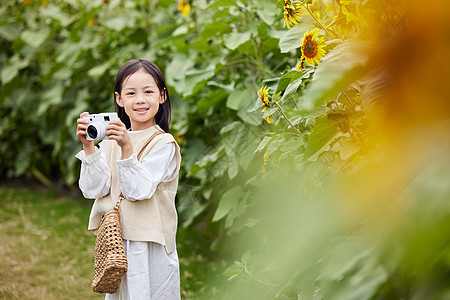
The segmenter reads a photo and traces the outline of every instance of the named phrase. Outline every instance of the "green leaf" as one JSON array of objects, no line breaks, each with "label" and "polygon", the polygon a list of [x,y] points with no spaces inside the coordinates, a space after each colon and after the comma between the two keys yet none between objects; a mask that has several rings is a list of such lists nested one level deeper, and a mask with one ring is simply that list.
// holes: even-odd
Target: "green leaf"
[{"label": "green leaf", "polygon": [[49,108],[49,107],[57,105],[61,103],[64,90],[64,87],[62,83],[56,83],[50,88],[48,88],[46,92],[44,92],[42,101],[39,105],[38,111],[35,113],[39,116],[42,116]]},{"label": "green leaf", "polygon": [[91,77],[95,78],[95,79],[103,75],[110,66],[110,63],[108,62],[103,62],[105,63],[96,66],[92,68],[88,71],[88,75]]},{"label": "green leaf", "polygon": [[309,15],[304,15],[300,24],[296,25],[291,28],[280,38],[279,42],[279,46],[282,53],[285,53],[298,48],[301,47],[301,43],[305,32],[314,29],[315,27],[313,19]]},{"label": "green leaf", "polygon": [[241,33],[237,32],[232,32],[232,33],[224,35],[224,42],[226,47],[231,50],[235,50],[236,49],[241,45],[250,40],[251,36],[251,32],[245,32]]},{"label": "green leaf", "polygon": [[279,78],[277,89],[275,93],[277,93],[281,91],[284,91],[291,82],[292,81],[292,77],[298,73],[298,71],[294,70],[292,70],[280,77],[280,80]]},{"label": "green leaf", "polygon": [[352,82],[361,76],[365,71],[365,66],[369,59],[368,54],[375,45],[366,42],[346,41],[328,53],[317,68],[309,87],[305,92],[303,97],[303,104],[306,110],[311,110],[315,107],[322,101],[333,95],[340,90],[345,88]]},{"label": "green leaf", "polygon": [[242,107],[248,107],[247,103],[248,103],[250,99],[254,98],[253,95],[253,88],[249,87],[249,88],[242,89],[242,88],[234,90],[228,97],[227,102],[227,107],[236,110],[240,109]]},{"label": "green leaf", "polygon": [[318,156],[323,152],[328,150],[330,146],[329,145],[332,140],[337,137],[339,131],[339,126],[337,120],[334,119],[332,120],[328,116],[317,119],[315,123],[311,133],[309,136],[309,140],[306,144],[305,154],[304,155],[304,161],[308,160],[311,161],[317,160]]},{"label": "green leaf", "polygon": [[256,12],[258,15],[266,24],[271,25],[273,24],[275,20],[278,13],[276,6],[277,5],[272,2],[264,1],[256,1],[255,5],[257,6]]},{"label": "green leaf", "polygon": [[229,280],[233,279],[234,278],[239,275],[243,271],[243,267],[242,263],[238,262],[236,262],[228,267],[222,274]]},{"label": "green leaf", "polygon": [[183,86],[184,88],[182,92],[183,95],[186,96],[193,94],[199,87],[199,86],[212,77],[215,73],[216,64],[212,61],[206,68],[202,69],[192,69],[187,72],[186,73],[185,81]]},{"label": "green leaf", "polygon": [[228,6],[232,6],[236,5],[236,0],[218,0],[216,1],[215,1],[207,7],[207,9],[223,7]]},{"label": "green leaf", "polygon": [[50,31],[49,27],[44,27],[37,31],[32,31],[28,30],[24,31],[21,35],[21,39],[26,43],[32,47],[35,48],[39,48],[45,40],[49,37],[50,33]]},{"label": "green leaf", "polygon": [[228,95],[226,91],[222,89],[218,89],[211,92],[208,96],[201,99],[196,103],[197,109],[199,113],[203,113],[207,111],[209,109],[216,106],[224,100]]},{"label": "green leaf", "polygon": [[266,147],[267,143],[273,138],[269,136],[265,136],[258,146],[256,150],[254,151],[257,152],[258,152],[262,150]]},{"label": "green leaf", "polygon": [[30,160],[32,158],[32,154],[33,150],[31,144],[27,141],[20,149],[15,161],[15,175],[18,176],[23,175],[29,166]]},{"label": "green leaf", "polygon": [[11,23],[4,26],[0,27],[0,36],[9,41],[12,41],[19,36],[21,32],[20,29],[19,25],[15,23]]},{"label": "green leaf", "polygon": [[234,207],[238,205],[240,199],[243,195],[243,191],[242,191],[240,186],[234,186],[234,187],[224,193],[222,196],[217,209],[213,217],[212,222],[216,222],[220,220],[226,216]]},{"label": "green leaf", "polygon": [[126,17],[122,16],[117,16],[119,17],[111,18],[107,19],[103,24],[105,25],[105,27],[109,28],[118,32],[122,31],[128,24],[128,20]]},{"label": "green leaf", "polygon": [[186,97],[196,93],[203,85],[203,84],[215,74],[216,67],[220,60],[220,58],[212,59],[206,67],[202,69],[194,68],[193,60],[190,56],[182,55],[176,55],[170,64],[166,67],[166,78],[168,83],[175,88],[178,93]]},{"label": "green leaf", "polygon": [[358,144],[354,140],[349,137],[342,137],[333,145],[331,149],[336,152],[338,152],[340,157],[342,160],[346,160],[358,152],[360,148]]},{"label": "green leaf", "polygon": [[75,123],[76,125],[76,119],[78,119],[81,112],[88,111],[88,108],[89,109],[87,100],[89,97],[89,92],[87,87],[78,91],[74,106],[73,107],[66,115],[65,121],[65,125],[69,128],[71,128]]},{"label": "green leaf", "polygon": [[352,238],[336,238],[330,243],[329,252],[324,258],[324,264],[320,273],[320,278],[334,280],[339,280],[356,268],[358,263],[362,260],[366,259],[375,254],[372,248],[365,246],[362,242]]},{"label": "green leaf", "polygon": [[242,120],[246,123],[251,125],[256,126],[260,125],[263,119],[261,117],[259,112],[251,111],[250,106],[246,106],[248,107],[239,110],[237,114],[240,118]]},{"label": "green leaf", "polygon": [[263,118],[267,118],[267,117],[272,115],[279,110],[277,109],[279,108],[273,107],[269,108],[268,108],[264,111],[263,116]]},{"label": "green leaf", "polygon": [[182,89],[178,88],[177,82],[184,79],[186,72],[194,66],[193,57],[187,55],[177,54],[172,59],[172,60],[166,68],[165,76],[167,83],[171,85],[175,88],[178,93],[182,93]]},{"label": "green leaf", "polygon": [[239,169],[239,164],[237,158],[236,153],[228,151],[227,150],[228,166],[228,177],[231,179],[235,178],[237,176]]},{"label": "green leaf", "polygon": [[207,82],[208,87],[209,86],[212,86],[217,87],[224,90],[228,92],[233,92],[234,90],[234,82],[231,82],[231,83],[227,85],[222,83],[211,80]]},{"label": "green leaf", "polygon": [[220,133],[222,137],[225,148],[225,151],[229,159],[229,163],[232,168],[234,168],[229,175],[234,175],[230,177],[233,177],[237,174],[237,166],[235,163],[236,160],[242,168],[246,169],[254,155],[253,149],[256,149],[260,139],[258,132],[251,126],[247,125],[244,123],[236,121],[223,127]]},{"label": "green leaf", "polygon": [[310,74],[314,71],[313,67],[312,69],[307,69],[297,72],[292,76],[291,81],[291,82],[287,87],[281,99],[281,102],[283,102],[289,98],[290,96],[294,94],[302,83],[304,79],[309,78]]},{"label": "green leaf", "polygon": [[262,120],[260,116],[260,113],[253,110],[254,104],[254,98],[255,92],[254,88],[251,86],[244,89],[240,88],[233,91],[229,96],[227,100],[227,107],[234,110],[237,110],[237,115],[245,122],[252,125],[256,126],[260,124]]},{"label": "green leaf", "polygon": [[195,163],[189,172],[189,176],[193,175],[202,169],[209,167],[211,165],[217,161],[223,153],[223,147],[217,147],[219,148],[214,148],[209,152],[205,154],[197,161]]},{"label": "green leaf", "polygon": [[187,25],[182,25],[178,26],[172,33],[172,36],[176,36],[186,34],[188,32],[189,28]]},{"label": "green leaf", "polygon": [[4,65],[1,71],[1,78],[2,84],[5,84],[11,81],[16,76],[20,70],[28,66],[29,62],[29,58],[23,58],[18,54],[16,54],[10,59],[6,65]]},{"label": "green leaf", "polygon": [[235,90],[231,93],[229,95],[226,104],[227,107],[234,110],[238,110],[242,103],[246,102],[248,98],[252,98],[252,90],[253,89],[249,88],[244,89],[240,88]]},{"label": "green leaf", "polygon": [[230,26],[227,22],[223,21],[219,21],[217,22],[213,22],[206,24],[201,32],[201,36],[205,39],[219,36],[231,31],[231,27]]},{"label": "green leaf", "polygon": [[[191,225],[196,217],[200,215],[207,207],[207,204],[205,203],[200,203],[200,201],[193,201],[188,210],[187,209],[188,213],[184,213],[183,215],[186,216],[187,214],[187,218],[184,220],[183,225],[185,227],[187,227]],[[180,206],[179,204],[178,207]]]},{"label": "green leaf", "polygon": [[63,27],[66,27],[72,23],[77,18],[74,16],[70,17],[65,13],[57,6],[55,5],[50,4],[40,8],[40,13],[42,16],[49,17],[60,22]]}]

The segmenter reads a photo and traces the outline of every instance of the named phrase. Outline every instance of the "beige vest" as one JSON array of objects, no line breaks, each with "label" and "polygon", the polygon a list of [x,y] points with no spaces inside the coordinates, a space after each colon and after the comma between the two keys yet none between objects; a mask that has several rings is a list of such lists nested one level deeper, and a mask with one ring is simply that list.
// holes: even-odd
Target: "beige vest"
[{"label": "beige vest", "polygon": [[[150,199],[135,201],[122,201],[120,208],[120,214],[122,230],[122,238],[126,240],[155,242],[164,245],[167,253],[172,253],[176,247],[177,214],[175,206],[175,200],[178,184],[178,172],[180,167],[181,157],[178,145],[172,135],[165,133],[156,136],[150,143],[143,152],[141,160],[145,158],[150,152],[168,143],[174,143],[176,147],[176,158],[177,164],[176,171],[177,175],[174,179],[168,182],[162,182],[158,185],[154,194]],[[91,211],[88,229],[96,232],[102,215],[113,208],[114,204],[118,201],[118,197],[121,191],[119,186],[117,160],[121,159],[121,149],[115,141],[103,140],[100,147],[106,155],[108,164],[111,171],[111,186],[109,194],[101,198],[95,200]],[[162,130],[156,125],[145,130],[136,132],[130,131],[129,133],[133,146],[135,152],[137,153],[150,136],[157,130]]]}]

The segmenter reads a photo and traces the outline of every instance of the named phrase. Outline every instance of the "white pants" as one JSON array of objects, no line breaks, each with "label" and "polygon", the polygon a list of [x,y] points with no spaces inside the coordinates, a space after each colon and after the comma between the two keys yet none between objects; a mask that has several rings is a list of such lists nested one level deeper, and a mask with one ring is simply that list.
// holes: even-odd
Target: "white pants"
[{"label": "white pants", "polygon": [[176,250],[170,254],[167,254],[163,245],[150,242],[140,242],[123,240],[128,263],[128,271],[123,277],[117,292],[113,294],[106,294],[105,300],[180,300],[180,284],[179,263]]}]

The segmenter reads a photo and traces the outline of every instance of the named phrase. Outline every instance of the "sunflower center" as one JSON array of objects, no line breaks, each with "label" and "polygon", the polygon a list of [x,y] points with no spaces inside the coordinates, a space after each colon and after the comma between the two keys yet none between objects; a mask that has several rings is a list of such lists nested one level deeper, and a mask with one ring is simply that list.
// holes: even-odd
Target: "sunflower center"
[{"label": "sunflower center", "polygon": [[304,48],[305,53],[309,55],[313,55],[315,51],[315,45],[311,40],[307,40],[307,41]]}]

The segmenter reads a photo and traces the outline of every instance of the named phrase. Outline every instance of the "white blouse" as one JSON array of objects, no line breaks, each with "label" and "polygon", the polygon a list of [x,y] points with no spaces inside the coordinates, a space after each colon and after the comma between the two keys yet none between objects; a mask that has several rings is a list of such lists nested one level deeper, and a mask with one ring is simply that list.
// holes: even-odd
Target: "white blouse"
[{"label": "white blouse", "polygon": [[[113,294],[106,294],[105,300],[114,300],[167,299],[180,300],[180,277],[178,256],[176,250],[170,254],[167,254],[163,245],[151,242],[128,241],[124,239],[124,245],[128,263],[128,271],[123,277],[117,292]],[[137,154],[133,153],[128,159],[116,161],[118,168],[120,188],[125,197],[132,201],[150,199],[160,182],[171,181],[176,174],[176,165],[175,146],[172,142],[153,151],[143,159],[142,163],[137,160]],[[97,198],[108,195],[111,183],[110,169],[107,163],[106,156],[102,150],[96,148],[96,152],[87,157],[82,149],[76,156],[82,163],[79,182],[79,186],[85,198]]]},{"label": "white blouse", "polygon": [[[133,153],[129,158],[115,161],[118,167],[119,181],[121,191],[126,199],[132,201],[148,199],[152,196],[160,182],[171,181],[176,174],[176,167],[175,144],[169,143],[153,151],[142,160],[142,163],[137,160],[137,154]],[[109,193],[111,182],[110,170],[104,152],[96,148],[96,152],[90,155],[86,156],[83,149],[75,155],[82,162],[79,182],[79,186],[85,198],[94,199],[102,197]]]}]

